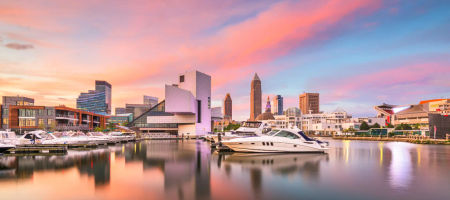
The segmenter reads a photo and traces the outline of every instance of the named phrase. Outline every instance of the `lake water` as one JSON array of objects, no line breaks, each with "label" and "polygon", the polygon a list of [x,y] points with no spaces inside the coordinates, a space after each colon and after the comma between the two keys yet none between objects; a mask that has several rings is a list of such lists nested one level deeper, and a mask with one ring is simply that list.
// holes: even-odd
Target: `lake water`
[{"label": "lake water", "polygon": [[397,142],[347,141],[330,140],[332,148],[328,154],[254,154],[230,153],[220,154],[211,151],[207,142],[190,140],[192,141],[146,141],[106,147],[90,151],[70,151],[65,156],[28,156],[24,157],[0,156],[0,199],[234,199],[358,199],[450,199],[450,146],[420,145]]}]

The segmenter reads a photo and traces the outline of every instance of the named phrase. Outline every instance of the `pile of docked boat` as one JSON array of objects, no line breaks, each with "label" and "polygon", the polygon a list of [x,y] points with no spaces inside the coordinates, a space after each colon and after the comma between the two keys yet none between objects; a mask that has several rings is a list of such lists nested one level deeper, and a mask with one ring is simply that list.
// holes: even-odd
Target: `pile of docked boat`
[{"label": "pile of docked boat", "polygon": [[289,152],[320,153],[326,153],[329,148],[329,143],[308,137],[304,132],[296,127],[292,127],[290,128],[273,130],[269,128],[264,123],[258,122],[262,124],[249,126],[248,124],[245,124],[234,132],[229,132],[218,134],[204,136],[205,139],[210,141],[220,150],[230,150],[238,152]]},{"label": "pile of docked boat", "polygon": [[17,135],[11,131],[0,131],[0,153],[16,147],[16,145],[28,145],[32,144],[53,145],[95,145],[112,144],[124,142],[135,141],[136,139],[135,134],[124,134],[120,132],[112,132],[108,133],[96,132],[89,132],[87,133],[71,131],[63,132],[48,132],[40,130],[33,131],[27,132],[22,135]]}]

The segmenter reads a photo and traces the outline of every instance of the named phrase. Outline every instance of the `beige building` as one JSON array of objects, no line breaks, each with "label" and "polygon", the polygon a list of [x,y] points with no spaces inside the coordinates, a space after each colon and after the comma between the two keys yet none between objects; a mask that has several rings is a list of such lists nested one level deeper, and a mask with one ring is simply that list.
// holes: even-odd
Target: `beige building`
[{"label": "beige building", "polygon": [[304,114],[314,114],[319,113],[320,108],[319,105],[319,93],[304,93],[299,96],[299,107],[303,115]]}]

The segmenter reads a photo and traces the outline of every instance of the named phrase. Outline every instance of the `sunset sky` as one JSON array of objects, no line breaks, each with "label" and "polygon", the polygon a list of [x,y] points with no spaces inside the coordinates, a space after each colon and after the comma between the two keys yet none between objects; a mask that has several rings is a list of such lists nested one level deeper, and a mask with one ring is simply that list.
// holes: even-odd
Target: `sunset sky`
[{"label": "sunset sky", "polygon": [[268,95],[281,94],[285,99],[285,108],[298,105],[298,95],[304,91],[321,93],[321,111],[332,111],[339,107],[356,116],[374,116],[373,106],[384,102],[394,104],[412,104],[424,99],[450,97],[450,1],[406,1],[389,0],[383,1],[367,0],[347,1],[343,0],[287,1],[265,0],[252,1],[234,0],[219,1],[211,0],[80,0],[72,1],[28,0],[0,0],[0,95],[21,95],[35,98],[37,105],[65,105],[75,107],[75,100],[80,93],[94,88],[94,80],[105,80],[113,84],[113,107],[123,107],[125,103],[142,103],[142,94],[164,98],[164,84],[175,83],[178,73],[196,69],[212,76],[213,86],[213,106],[219,106],[228,91],[232,95],[234,120],[246,120],[249,116],[249,104],[250,82],[255,72],[261,77],[264,103]]}]

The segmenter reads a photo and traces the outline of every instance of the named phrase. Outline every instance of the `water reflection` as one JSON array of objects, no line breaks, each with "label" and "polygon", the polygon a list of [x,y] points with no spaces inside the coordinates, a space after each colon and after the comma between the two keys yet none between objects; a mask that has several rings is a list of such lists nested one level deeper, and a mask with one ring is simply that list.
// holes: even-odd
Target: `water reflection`
[{"label": "water reflection", "polygon": [[450,148],[443,146],[429,146],[390,142],[340,141],[331,140],[331,144],[334,148],[327,154],[271,154],[219,153],[212,151],[206,142],[198,141],[149,141],[111,146],[89,151],[69,151],[67,155],[47,156],[0,156],[0,198],[10,199],[15,198],[27,199],[26,194],[31,192],[41,199],[61,198],[102,199],[144,199],[150,197],[154,199],[295,199],[303,198],[310,199],[369,199],[373,197],[389,199],[405,198],[410,199],[419,199],[431,196],[447,200],[449,181],[448,168],[450,164]]}]

